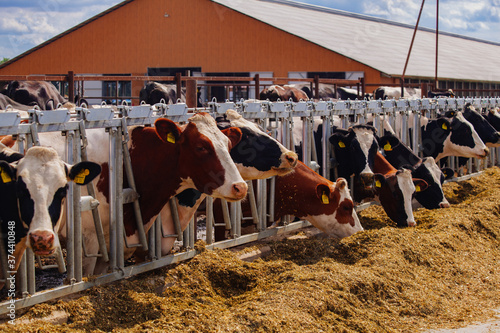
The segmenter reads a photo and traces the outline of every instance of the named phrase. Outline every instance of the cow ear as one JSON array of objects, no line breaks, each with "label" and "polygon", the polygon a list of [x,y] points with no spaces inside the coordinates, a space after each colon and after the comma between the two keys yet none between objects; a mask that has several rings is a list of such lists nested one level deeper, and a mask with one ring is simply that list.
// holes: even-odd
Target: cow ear
[{"label": "cow ear", "polygon": [[16,168],[12,166],[12,165],[5,161],[0,161],[0,184],[7,184],[12,182],[16,180]]},{"label": "cow ear", "polygon": [[375,189],[377,191],[382,188],[383,185],[385,184],[386,180],[385,176],[383,174],[375,173],[373,179],[374,184],[373,185]]},{"label": "cow ear", "polygon": [[101,166],[96,163],[88,161],[84,161],[78,163],[73,166],[69,165],[68,179],[73,181],[76,185],[85,185],[89,183],[100,174],[101,170]]},{"label": "cow ear", "polygon": [[344,135],[340,133],[334,133],[329,139],[330,143],[334,145],[335,148],[346,148],[347,136]]},{"label": "cow ear", "polygon": [[443,173],[445,177],[445,179],[449,179],[453,178],[455,173],[453,169],[446,167],[447,168],[442,168],[441,170]]},{"label": "cow ear", "polygon": [[229,149],[230,149],[236,146],[240,141],[242,137],[242,133],[240,129],[235,127],[232,127],[222,130],[222,133],[228,137],[230,141],[230,145]]},{"label": "cow ear", "polygon": [[324,184],[318,184],[316,188],[316,194],[323,204],[329,204],[330,202],[330,195],[331,191],[330,187]]},{"label": "cow ear", "polygon": [[447,119],[443,118],[438,118],[437,121],[438,128],[439,128],[445,131],[446,132],[451,132],[451,124]]},{"label": "cow ear", "polygon": [[415,186],[416,192],[418,193],[423,191],[427,189],[428,187],[428,183],[421,179],[416,178],[412,179]]},{"label": "cow ear", "polygon": [[155,121],[155,126],[156,132],[162,141],[172,143],[176,143],[179,139],[181,133],[181,129],[177,125],[176,123],[169,119],[164,118],[160,118]]},{"label": "cow ear", "polygon": [[385,135],[379,139],[379,146],[385,151],[391,151],[400,144],[400,140],[394,136],[392,135]]}]

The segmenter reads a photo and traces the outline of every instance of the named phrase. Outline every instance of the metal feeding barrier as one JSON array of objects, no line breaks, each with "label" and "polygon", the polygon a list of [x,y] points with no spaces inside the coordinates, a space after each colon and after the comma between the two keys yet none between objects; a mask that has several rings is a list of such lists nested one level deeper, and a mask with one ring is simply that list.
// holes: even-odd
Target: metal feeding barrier
[{"label": "metal feeding barrier", "polygon": [[[184,123],[195,113],[201,111],[208,112],[214,117],[222,115],[229,109],[235,109],[245,118],[255,122],[293,151],[298,137],[302,142],[301,154],[303,162],[317,170],[322,165],[322,176],[329,179],[332,155],[328,139],[334,126],[346,128],[355,123],[367,124],[370,120],[381,134],[387,124],[400,129],[398,135],[415,152],[421,156],[421,139],[418,131],[410,131],[409,122],[419,126],[422,117],[435,118],[437,113],[450,110],[461,111],[468,102],[481,110],[500,106],[500,98],[443,98],[439,99],[348,101],[280,101],[274,102],[253,100],[233,102],[212,100],[207,108],[193,109],[182,103],[170,105],[165,104],[130,106],[125,104],[115,107],[103,105],[93,108],[83,106],[75,110],[59,109],[53,111],[29,110],[28,115],[14,110],[0,113],[0,135],[13,135],[17,141],[20,152],[39,143],[38,134],[44,132],[59,132],[65,137],[66,155],[64,159],[69,163],[75,163],[92,158],[87,153],[87,130],[100,128],[108,132],[110,182],[109,205],[109,248],[106,243],[105,235],[97,207],[96,190],[93,183],[87,185],[87,195],[81,196],[80,187],[70,184],[66,202],[66,244],[64,253],[59,249],[53,257],[55,264],[47,265],[28,248],[16,273],[16,297],[0,302],[0,314],[8,313],[13,303],[17,309],[30,306],[96,286],[125,278],[194,257],[198,253],[194,248],[196,236],[194,218],[186,229],[182,232],[175,198],[169,202],[175,227],[175,234],[165,234],[159,217],[147,233],[144,229],[127,143],[129,139],[129,126],[151,126],[159,117],[166,117],[178,123]],[[223,221],[214,222],[213,199],[208,196],[205,202],[206,230],[205,242],[208,249],[233,247],[311,225],[306,221],[290,222],[291,218],[285,218],[282,226],[267,228],[268,222],[274,222],[274,178],[249,183],[251,217],[243,217],[241,204],[223,202]],[[81,212],[87,210],[92,212],[99,253],[88,253],[82,240]],[[126,202],[133,204],[140,241],[135,244],[128,244],[124,236],[123,217],[123,206]],[[87,281],[82,275],[82,257],[99,257],[110,264],[111,272],[93,277]],[[57,269],[59,274],[66,274],[64,282],[52,289],[37,291],[36,280],[36,270]],[[150,261],[134,264],[125,263],[123,248],[137,247],[148,253]],[[498,152],[495,148],[485,162],[470,158],[468,169],[477,172],[489,166],[498,164]],[[184,251],[162,256],[161,243],[163,238],[174,238],[182,243]],[[7,257],[4,244],[7,234],[0,238],[0,259],[3,275],[3,282],[7,282]],[[224,226],[230,239],[214,242],[214,226]],[[246,220],[251,220],[255,226],[256,233],[242,235],[241,224]],[[313,135],[320,123],[322,132]],[[129,187],[123,189],[124,177]],[[454,158],[450,158],[449,163],[455,165]],[[357,206],[358,211],[367,206]]]}]

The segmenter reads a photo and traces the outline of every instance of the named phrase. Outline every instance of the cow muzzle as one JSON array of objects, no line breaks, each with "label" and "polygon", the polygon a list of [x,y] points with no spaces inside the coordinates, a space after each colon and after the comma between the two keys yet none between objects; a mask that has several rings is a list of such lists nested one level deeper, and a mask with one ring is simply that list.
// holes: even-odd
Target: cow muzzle
[{"label": "cow muzzle", "polygon": [[231,190],[231,197],[226,200],[231,201],[237,201],[242,199],[246,197],[248,188],[248,186],[246,182],[239,182],[233,184]]},{"label": "cow muzzle", "polygon": [[365,189],[371,189],[373,188],[374,178],[374,174],[372,173],[361,173],[360,176],[361,181]]},{"label": "cow muzzle", "polygon": [[482,153],[477,156],[477,158],[481,158],[479,159],[486,158],[489,154],[489,150],[488,148],[484,148]]},{"label": "cow muzzle", "polygon": [[287,152],[282,154],[281,157],[281,163],[280,168],[288,169],[293,168],[297,165],[298,159],[297,153],[290,151]]},{"label": "cow muzzle", "polygon": [[449,202],[445,201],[444,201],[440,203],[439,206],[441,208],[449,208],[450,206]]},{"label": "cow muzzle", "polygon": [[36,255],[48,255],[53,254],[56,248],[55,245],[55,240],[56,238],[54,232],[50,230],[37,230],[29,233],[29,245],[30,247]]}]

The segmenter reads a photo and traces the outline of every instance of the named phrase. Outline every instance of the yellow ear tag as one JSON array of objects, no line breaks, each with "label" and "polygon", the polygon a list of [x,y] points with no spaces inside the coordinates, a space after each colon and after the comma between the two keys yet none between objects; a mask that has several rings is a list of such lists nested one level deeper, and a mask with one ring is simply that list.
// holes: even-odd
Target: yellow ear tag
[{"label": "yellow ear tag", "polygon": [[388,141],[384,146],[384,150],[387,151],[392,151],[392,147]]},{"label": "yellow ear tag", "polygon": [[419,185],[417,185],[416,187],[415,185],[416,192],[420,192],[421,190]]},{"label": "yellow ear tag", "polygon": [[381,182],[378,180],[376,180],[375,185],[376,187],[380,188],[381,186]]},{"label": "yellow ear tag", "polygon": [[446,124],[444,122],[442,125],[442,129],[447,130],[448,128]]},{"label": "yellow ear tag", "polygon": [[329,199],[327,194],[326,193],[325,191],[322,195],[322,203],[325,204],[329,204]]},{"label": "yellow ear tag", "polygon": [[171,143],[175,143],[175,137],[173,133],[171,132],[169,133],[168,133],[167,137],[167,141]]},{"label": "yellow ear tag", "polygon": [[345,148],[345,143],[344,145],[343,141],[339,141],[338,144],[340,148]]},{"label": "yellow ear tag", "polygon": [[82,169],[77,175],[74,179],[74,182],[78,184],[83,184],[85,181],[85,177],[90,174],[88,169]]},{"label": "yellow ear tag", "polygon": [[453,116],[456,114],[453,112],[451,112],[450,115]]},{"label": "yellow ear tag", "polygon": [[3,182],[4,183],[10,183],[12,180],[9,174],[2,168],[0,168],[0,175]]}]

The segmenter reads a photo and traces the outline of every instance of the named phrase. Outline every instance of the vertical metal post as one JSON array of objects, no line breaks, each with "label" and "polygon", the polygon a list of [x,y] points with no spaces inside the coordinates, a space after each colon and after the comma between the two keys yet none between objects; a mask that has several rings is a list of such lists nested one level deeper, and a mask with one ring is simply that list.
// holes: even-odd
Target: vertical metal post
[{"label": "vertical metal post", "polygon": [[30,295],[32,295],[36,292],[35,279],[35,270],[34,255],[33,251],[29,248],[27,248],[25,252],[26,260],[26,270],[27,290]]},{"label": "vertical metal post", "polygon": [[118,269],[124,269],[124,237],[121,236],[124,235],[123,212],[123,147],[120,143],[122,140],[122,130],[117,130],[115,134],[115,170],[114,174],[115,176],[116,196],[114,201],[116,206],[115,210],[116,214],[116,248],[117,246],[116,255],[116,264]]},{"label": "vertical metal post", "polygon": [[208,244],[212,244],[213,242],[213,226],[214,222],[213,207],[213,198],[207,195],[206,200],[206,243]]},{"label": "vertical metal post", "polygon": [[[74,224],[75,222],[74,207],[75,193],[74,189],[75,185],[70,181],[66,199],[66,211],[67,221],[66,225],[67,237],[67,257],[66,257],[68,265],[67,270],[67,278],[72,285],[76,281],[75,276],[75,228]],[[72,164],[74,163],[74,138],[75,134],[74,131],[68,131],[66,134],[66,150],[67,154],[66,159],[67,163]]]},{"label": "vertical metal post", "polygon": [[329,136],[331,132],[330,125],[330,120],[328,116],[324,117],[323,116],[322,136],[323,140],[322,141],[322,158],[323,170],[322,168],[323,177],[329,179],[330,177],[330,153]]},{"label": "vertical metal post", "polygon": [[117,232],[116,227],[117,223],[116,208],[115,202],[116,203],[117,192],[116,177],[115,175],[116,171],[116,138],[117,128],[113,127],[109,129],[109,143],[110,147],[109,152],[109,203],[109,228],[110,250],[109,261],[112,271],[116,270],[117,260]]},{"label": "vertical metal post", "polygon": [[[83,277],[82,268],[82,228],[80,199],[81,195],[81,190],[80,186],[73,186],[73,194],[74,224],[73,223],[74,231],[74,270],[75,278],[76,282],[81,282]],[[79,162],[80,162],[81,150],[81,145],[79,144],[79,140],[73,140],[73,164]],[[75,132],[71,131],[73,135],[74,138]]]}]

